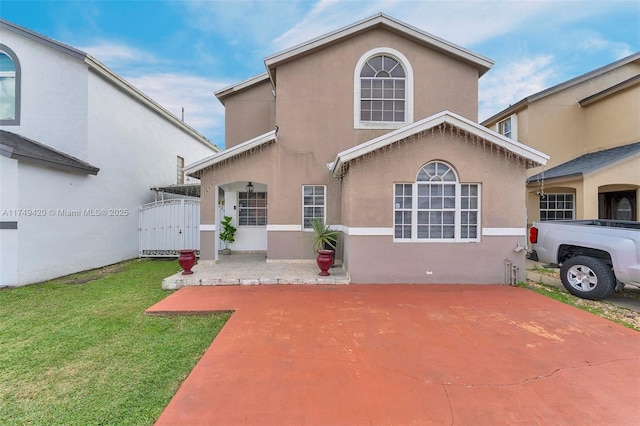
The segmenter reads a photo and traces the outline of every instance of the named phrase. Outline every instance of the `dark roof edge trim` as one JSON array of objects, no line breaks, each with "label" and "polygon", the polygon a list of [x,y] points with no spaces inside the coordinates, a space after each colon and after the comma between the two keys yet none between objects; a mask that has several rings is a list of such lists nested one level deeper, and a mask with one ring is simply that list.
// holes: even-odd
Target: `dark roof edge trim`
[{"label": "dark roof edge trim", "polygon": [[592,103],[609,96],[640,83],[640,74],[635,76],[615,85],[593,95],[584,98],[578,101],[578,104],[582,107],[586,106]]}]

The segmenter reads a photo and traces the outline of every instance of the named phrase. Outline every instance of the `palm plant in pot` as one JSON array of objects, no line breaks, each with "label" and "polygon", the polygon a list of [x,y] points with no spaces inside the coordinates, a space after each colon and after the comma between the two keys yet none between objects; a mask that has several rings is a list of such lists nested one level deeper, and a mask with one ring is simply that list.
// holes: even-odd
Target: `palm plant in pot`
[{"label": "palm plant in pot", "polygon": [[330,225],[326,224],[322,218],[315,218],[311,220],[310,224],[314,234],[314,250],[317,254],[317,263],[321,271],[319,275],[324,276],[330,275],[328,269],[332,266],[334,259],[338,232],[331,229]]},{"label": "palm plant in pot", "polygon": [[231,224],[232,218],[231,216],[224,216],[224,220],[220,221],[223,229],[219,236],[220,240],[224,243],[224,249],[222,250],[222,254],[230,254],[229,245],[235,241],[235,234],[237,229]]}]

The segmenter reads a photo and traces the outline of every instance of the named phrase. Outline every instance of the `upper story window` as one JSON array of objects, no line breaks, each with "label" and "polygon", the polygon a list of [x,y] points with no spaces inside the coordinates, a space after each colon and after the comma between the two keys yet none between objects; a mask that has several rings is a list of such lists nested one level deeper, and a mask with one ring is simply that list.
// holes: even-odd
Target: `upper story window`
[{"label": "upper story window", "polygon": [[497,131],[501,134],[512,139],[517,139],[517,117],[515,114],[497,123]]},{"label": "upper story window", "polygon": [[406,58],[399,52],[389,48],[380,48],[369,51],[362,56],[356,67],[354,75],[354,128],[397,128],[413,121],[413,81],[412,70]]},{"label": "upper story window", "polygon": [[20,123],[20,79],[21,75],[19,62],[14,52],[5,45],[0,44],[0,125],[16,125]]},{"label": "upper story window", "polygon": [[432,161],[421,168],[414,183],[395,183],[394,188],[394,241],[442,241],[446,242],[465,241],[479,241],[480,213],[480,184],[460,183],[455,172],[451,166],[441,161]]},{"label": "upper story window", "polygon": [[360,75],[361,91],[361,103],[360,116],[362,122],[405,122],[405,102],[406,82],[404,70],[398,61],[388,56],[382,55],[370,59],[363,68]]}]

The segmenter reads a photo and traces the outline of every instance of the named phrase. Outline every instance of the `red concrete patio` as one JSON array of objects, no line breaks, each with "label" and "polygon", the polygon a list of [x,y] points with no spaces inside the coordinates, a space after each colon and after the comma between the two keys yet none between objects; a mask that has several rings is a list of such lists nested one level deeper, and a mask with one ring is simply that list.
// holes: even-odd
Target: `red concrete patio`
[{"label": "red concrete patio", "polygon": [[146,311],[150,314],[236,311],[158,419],[157,425],[335,425],[635,425],[640,424],[640,333],[521,288],[502,286],[426,285],[272,285],[262,286],[189,287],[181,289]]}]

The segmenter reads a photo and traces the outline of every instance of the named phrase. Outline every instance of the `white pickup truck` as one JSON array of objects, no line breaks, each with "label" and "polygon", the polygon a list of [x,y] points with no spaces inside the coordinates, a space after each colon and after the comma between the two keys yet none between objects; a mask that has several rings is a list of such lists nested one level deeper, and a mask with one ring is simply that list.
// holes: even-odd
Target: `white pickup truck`
[{"label": "white pickup truck", "polygon": [[528,255],[530,259],[560,267],[560,274],[563,285],[571,294],[585,299],[598,300],[610,296],[616,289],[620,289],[626,285],[634,285],[640,287],[640,222],[608,220],[577,220],[534,222],[529,231],[530,250]]}]

